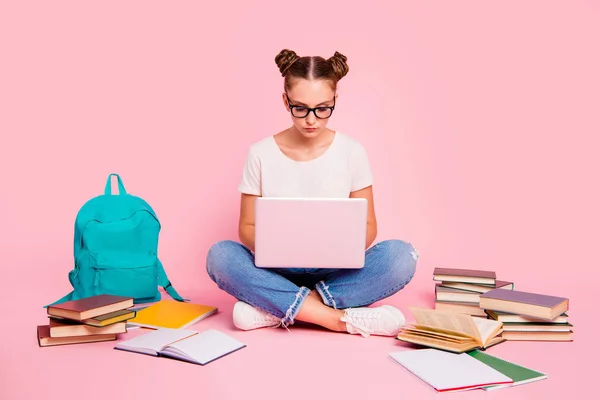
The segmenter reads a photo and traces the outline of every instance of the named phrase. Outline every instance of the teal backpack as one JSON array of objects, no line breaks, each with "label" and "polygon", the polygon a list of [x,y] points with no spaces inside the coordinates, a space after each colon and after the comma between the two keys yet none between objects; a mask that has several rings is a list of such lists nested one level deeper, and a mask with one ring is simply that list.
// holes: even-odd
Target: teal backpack
[{"label": "teal backpack", "polygon": [[[155,302],[162,299],[157,287],[161,286],[174,300],[185,301],[172,286],[157,255],[158,241],[161,225],[155,213],[148,203],[139,197],[127,193],[119,175],[110,174],[106,183],[104,194],[91,199],[82,206],[76,217],[74,231],[74,269],[67,274],[74,291],[52,304],[56,304],[100,294],[111,294],[121,296],[132,297],[135,303]],[[117,177],[119,194],[111,195],[111,179],[113,175]]]}]

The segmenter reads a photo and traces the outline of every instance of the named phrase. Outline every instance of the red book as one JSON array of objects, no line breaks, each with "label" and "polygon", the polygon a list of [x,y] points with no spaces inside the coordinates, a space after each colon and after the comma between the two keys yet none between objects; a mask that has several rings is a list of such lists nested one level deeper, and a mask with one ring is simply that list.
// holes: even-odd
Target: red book
[{"label": "red book", "polygon": [[48,315],[60,317],[80,321],[85,319],[92,318],[115,311],[122,310],[133,306],[133,298],[106,294],[102,294],[81,299],[69,301],[63,303],[50,306],[47,309]]}]

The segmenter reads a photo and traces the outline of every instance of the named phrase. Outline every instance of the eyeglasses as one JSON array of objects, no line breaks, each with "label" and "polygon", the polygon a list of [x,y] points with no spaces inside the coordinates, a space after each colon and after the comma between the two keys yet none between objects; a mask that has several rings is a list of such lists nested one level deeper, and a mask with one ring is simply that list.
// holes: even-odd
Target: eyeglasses
[{"label": "eyeglasses", "polygon": [[335,107],[335,96],[333,100],[334,104],[333,106],[323,106],[314,108],[310,108],[305,106],[296,105],[292,105],[291,102],[286,92],[286,96],[288,103],[288,105],[293,116],[297,118],[304,118],[308,116],[310,112],[313,112],[316,117],[320,119],[326,119],[330,117]]}]

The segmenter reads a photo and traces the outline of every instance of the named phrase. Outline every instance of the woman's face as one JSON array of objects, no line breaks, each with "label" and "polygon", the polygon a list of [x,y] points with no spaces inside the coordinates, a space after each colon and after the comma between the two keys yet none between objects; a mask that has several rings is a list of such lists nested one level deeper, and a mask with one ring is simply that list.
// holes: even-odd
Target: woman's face
[{"label": "woman's face", "polygon": [[[328,122],[331,114],[333,110],[327,107],[334,107],[336,95],[332,88],[330,82],[322,80],[293,79],[292,86],[288,93],[283,92],[283,98],[284,104],[288,112],[290,112],[293,124],[300,134],[307,138],[315,138],[322,133]],[[316,108],[306,115],[308,108]],[[294,107],[290,111],[290,106]],[[315,113],[320,117],[318,119]]]}]

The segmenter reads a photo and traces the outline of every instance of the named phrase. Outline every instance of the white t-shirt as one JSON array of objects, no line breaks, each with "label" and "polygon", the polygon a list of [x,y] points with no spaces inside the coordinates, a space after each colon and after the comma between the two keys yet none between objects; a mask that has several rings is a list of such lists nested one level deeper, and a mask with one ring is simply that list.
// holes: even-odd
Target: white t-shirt
[{"label": "white t-shirt", "polygon": [[325,152],[315,159],[308,161],[295,161],[284,154],[277,144],[273,135],[252,144],[249,148],[238,189],[239,192],[266,197],[319,197],[324,198],[341,197],[348,198],[351,192],[370,186],[373,180],[371,169],[367,154],[364,148],[357,140],[336,131],[333,141]]}]

